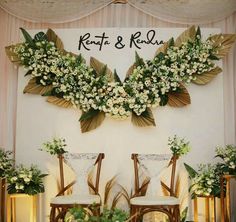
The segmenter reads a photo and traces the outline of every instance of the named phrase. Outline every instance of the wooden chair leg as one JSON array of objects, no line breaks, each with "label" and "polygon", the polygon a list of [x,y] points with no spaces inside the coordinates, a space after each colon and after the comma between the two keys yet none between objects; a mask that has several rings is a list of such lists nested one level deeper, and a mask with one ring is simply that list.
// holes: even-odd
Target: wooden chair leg
[{"label": "wooden chair leg", "polygon": [[50,222],[55,222],[55,218],[56,208],[55,207],[51,207],[50,216]]}]

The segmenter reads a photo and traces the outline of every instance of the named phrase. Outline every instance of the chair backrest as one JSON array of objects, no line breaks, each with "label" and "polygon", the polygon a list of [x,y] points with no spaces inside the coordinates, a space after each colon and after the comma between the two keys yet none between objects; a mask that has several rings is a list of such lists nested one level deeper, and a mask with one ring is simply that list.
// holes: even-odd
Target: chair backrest
[{"label": "chair backrest", "polygon": [[[65,189],[66,190],[73,185],[75,185],[75,191],[79,186],[80,190],[83,186],[86,186],[82,189],[87,189],[83,192],[88,191],[87,174],[91,166],[97,166],[96,168],[95,183],[94,185],[90,183],[89,184],[89,185],[93,190],[95,194],[98,194],[101,169],[102,160],[103,160],[105,156],[104,153],[66,153],[66,154],[58,156],[59,160],[60,172],[60,184],[61,188],[59,194],[64,194]],[[65,187],[64,179],[64,175],[63,162],[65,162],[75,173],[77,178],[75,179],[78,181],[73,181],[73,182],[66,186]],[[86,179],[81,181],[78,177],[86,177]],[[86,163],[81,163],[86,160]],[[81,183],[84,182],[83,184]]]},{"label": "chair backrest", "polygon": [[134,196],[138,196],[143,195],[143,188],[146,189],[150,180],[149,181],[147,180],[144,184],[140,184],[139,172],[141,163],[140,162],[140,156],[147,156],[143,158],[151,158],[151,160],[157,160],[155,161],[166,160],[167,157],[169,161],[170,162],[166,165],[169,167],[171,166],[171,169],[170,182],[169,186],[167,185],[163,182],[161,182],[162,187],[163,187],[169,192],[170,196],[175,196],[175,179],[176,165],[178,157],[174,155],[173,156],[166,154],[168,155],[162,154],[139,154],[133,153],[131,156],[132,161],[133,159],[134,169],[134,180],[135,178],[134,185]]}]

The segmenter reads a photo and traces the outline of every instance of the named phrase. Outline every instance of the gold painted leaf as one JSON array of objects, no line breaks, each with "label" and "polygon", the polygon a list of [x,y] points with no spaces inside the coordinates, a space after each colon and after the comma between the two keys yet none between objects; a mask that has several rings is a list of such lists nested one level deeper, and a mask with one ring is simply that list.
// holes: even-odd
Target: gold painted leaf
[{"label": "gold painted leaf", "polygon": [[170,41],[165,42],[162,46],[159,47],[155,53],[155,57],[156,56],[161,52],[165,54],[166,54],[168,46],[168,42]]},{"label": "gold painted leaf", "polygon": [[200,85],[204,85],[208,83],[218,74],[222,72],[222,69],[221,68],[217,66],[217,67],[208,72],[202,73],[204,74],[195,75],[196,79],[191,81],[194,83]]},{"label": "gold painted leaf", "polygon": [[32,78],[25,87],[23,91],[23,93],[38,94],[42,95],[51,91],[53,87],[51,86],[53,85],[43,86],[36,83],[36,78]]},{"label": "gold painted leaf", "polygon": [[13,45],[5,47],[5,51],[7,55],[11,62],[16,63],[14,64],[20,65],[21,63],[21,61],[17,54],[12,51],[14,48],[15,47],[18,45],[21,45],[19,44],[15,45]]},{"label": "gold painted leaf", "polygon": [[229,51],[232,46],[236,40],[236,34],[216,34],[218,35],[214,35],[208,38],[209,40],[213,41],[213,46],[216,47],[217,47],[217,51],[216,56],[220,58],[223,58]]},{"label": "gold painted leaf", "polygon": [[92,117],[85,120],[80,120],[80,124],[82,133],[88,132],[94,129],[95,129],[101,125],[105,118],[105,113],[103,112],[99,112],[97,115],[93,116]]},{"label": "gold painted leaf", "polygon": [[126,77],[124,78],[128,78],[133,72],[136,66],[134,65],[136,64],[134,64],[130,66],[126,74]]},{"label": "gold painted leaf", "polygon": [[63,50],[64,48],[63,42],[61,40],[52,29],[48,29],[47,33],[46,34],[46,35],[48,39],[48,41],[50,41],[54,42],[56,47],[60,50]]},{"label": "gold painted leaf", "polygon": [[102,75],[105,70],[105,74],[108,78],[109,83],[110,82],[114,81],[114,77],[112,72],[106,65],[95,58],[93,57],[91,57],[90,60],[90,66],[96,71],[97,75],[98,76]]},{"label": "gold painted leaf", "polygon": [[180,47],[182,44],[183,43],[188,41],[189,40],[193,40],[195,37],[196,33],[195,26],[191,26],[191,27],[184,31],[175,41],[175,45],[176,47]]},{"label": "gold painted leaf", "polygon": [[172,106],[173,107],[182,107],[186,105],[191,104],[191,99],[189,94],[187,90],[184,85],[181,84],[180,89],[181,87],[181,92],[170,92],[168,95],[168,105]]},{"label": "gold painted leaf", "polygon": [[132,115],[131,120],[134,125],[139,127],[152,126],[156,126],[154,118],[152,112],[150,108],[147,108],[145,112],[144,112],[139,116],[133,112]]},{"label": "gold painted leaf", "polygon": [[70,108],[74,106],[73,105],[70,101],[68,101],[62,98],[59,98],[54,96],[50,96],[47,98],[47,102],[51,103],[60,107],[66,108]]}]

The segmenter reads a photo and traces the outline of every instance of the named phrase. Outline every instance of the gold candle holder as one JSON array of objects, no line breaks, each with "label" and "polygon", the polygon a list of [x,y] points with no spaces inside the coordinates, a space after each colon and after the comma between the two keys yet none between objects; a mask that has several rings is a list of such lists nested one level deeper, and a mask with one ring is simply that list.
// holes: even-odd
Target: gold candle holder
[{"label": "gold candle holder", "polygon": [[[194,222],[198,222],[198,198],[204,198],[205,200],[205,221],[208,222],[210,221],[215,222],[216,220],[216,205],[215,196],[198,196],[194,198]],[[211,212],[211,216],[210,214]]]},{"label": "gold candle holder", "polygon": [[[223,175],[221,178],[221,183],[220,181],[221,187],[221,222],[230,222],[231,220],[231,214],[230,197],[230,180],[232,179],[236,179],[236,176],[234,175]],[[226,188],[226,196],[224,193],[224,187]],[[226,181],[226,187],[224,186],[224,182]]]},{"label": "gold candle holder", "polygon": [[29,198],[31,203],[30,210],[30,222],[37,222],[37,195],[33,195],[21,194],[8,194],[7,197],[7,222],[16,222],[16,207],[15,202],[17,198]]}]

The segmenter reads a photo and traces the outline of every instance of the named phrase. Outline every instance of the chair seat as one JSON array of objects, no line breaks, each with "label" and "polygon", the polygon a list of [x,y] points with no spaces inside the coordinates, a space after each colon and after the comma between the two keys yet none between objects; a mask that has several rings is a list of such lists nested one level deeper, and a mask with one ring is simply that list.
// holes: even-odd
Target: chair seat
[{"label": "chair seat", "polygon": [[153,196],[155,197],[149,196],[141,196],[139,197],[135,197],[130,200],[131,205],[141,205],[145,206],[150,205],[178,205],[179,203],[179,202],[178,198],[170,196]]},{"label": "chair seat", "polygon": [[89,195],[91,194],[85,195],[73,195],[74,194],[70,195],[58,196],[56,197],[51,199],[51,204],[79,204],[90,205],[95,203],[96,204],[100,204],[100,196],[98,195]]}]

